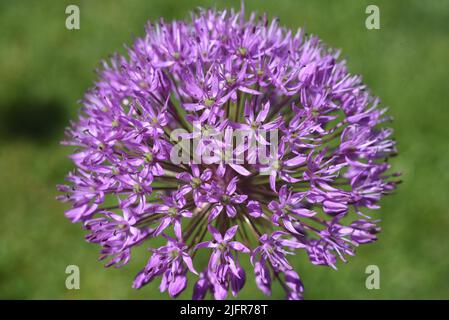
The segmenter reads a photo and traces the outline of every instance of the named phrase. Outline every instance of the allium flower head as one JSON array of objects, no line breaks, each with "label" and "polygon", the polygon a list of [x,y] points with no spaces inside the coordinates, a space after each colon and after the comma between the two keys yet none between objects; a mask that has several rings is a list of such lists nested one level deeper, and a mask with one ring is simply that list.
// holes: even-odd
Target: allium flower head
[{"label": "allium flower head", "polygon": [[[73,222],[80,222],[89,233],[86,239],[102,246],[101,259],[107,259],[107,266],[121,266],[129,262],[134,247],[143,245],[149,248],[149,259],[135,279],[133,287],[138,288],[158,278],[161,291],[175,297],[185,290],[189,272],[196,283],[192,284],[193,298],[202,299],[209,294],[216,299],[225,299],[230,294],[237,295],[247,281],[254,281],[264,294],[271,295],[273,282],[279,282],[288,299],[302,299],[303,285],[290,257],[301,251],[306,253],[313,264],[335,267],[338,259],[345,261],[358,245],[375,241],[380,228],[367,211],[379,208],[379,200],[395,188],[394,174],[389,173],[388,157],[396,153],[391,130],[382,126],[388,119],[377,98],[371,96],[359,76],[349,74],[337,51],[326,46],[316,36],[308,36],[301,30],[295,33],[279,26],[278,21],[252,15],[246,21],[243,12],[217,12],[213,10],[200,10],[189,23],[179,21],[148,24],[145,35],[128,48],[128,57],[117,55],[103,63],[95,86],[86,93],[80,118],[67,129],[66,145],[77,146],[71,158],[77,168],[67,176],[68,185],[59,185],[60,199],[73,205],[65,214]],[[151,247],[153,238],[164,239],[166,245]],[[244,270],[242,262],[250,260],[253,270]],[[209,262],[199,259],[201,255],[209,255]]]}]

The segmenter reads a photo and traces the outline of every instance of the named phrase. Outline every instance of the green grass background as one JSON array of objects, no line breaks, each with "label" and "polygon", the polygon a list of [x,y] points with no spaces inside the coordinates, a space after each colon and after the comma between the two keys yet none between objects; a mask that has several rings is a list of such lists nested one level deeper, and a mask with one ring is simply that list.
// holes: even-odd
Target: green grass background
[{"label": "green grass background", "polygon": [[[55,184],[62,182],[66,172],[73,167],[67,157],[71,150],[58,145],[69,119],[75,117],[79,106],[77,102],[95,78],[93,71],[102,59],[115,51],[124,52],[123,44],[132,42],[133,37],[142,35],[144,22],[162,17],[168,20],[189,18],[188,12],[198,6],[240,7],[239,1],[180,1],[159,0],[79,1],[15,1],[1,0],[0,8],[0,298],[55,299],[105,298],[166,299],[167,295],[158,293],[158,281],[138,291],[131,288],[133,277],[146,261],[145,248],[138,250],[131,263],[122,269],[104,269],[102,263],[97,261],[98,246],[84,242],[81,226],[70,224],[62,214],[66,206],[55,201]],[[342,56],[348,59],[350,71],[362,75],[374,94],[380,96],[394,118],[395,136],[398,142],[399,156],[392,160],[395,169],[403,173],[403,183],[396,194],[383,200],[383,207],[376,215],[381,217],[383,230],[377,243],[359,248],[357,255],[346,264],[339,263],[339,271],[311,265],[302,254],[292,261],[306,286],[305,299],[412,299],[449,298],[449,217],[448,213],[449,167],[448,121],[449,109],[449,1],[357,1],[353,0],[337,1],[264,1],[246,0],[247,9],[279,17],[282,24],[294,29],[304,25],[308,32],[316,34],[331,45],[342,49]],[[65,28],[65,6],[76,3],[81,9],[81,30],[70,31]],[[65,267],[70,264],[79,265],[81,272],[81,290],[65,289]],[[381,30],[365,29],[365,9],[368,4],[378,4],[381,14]],[[381,272],[381,289],[368,291],[365,286],[365,267],[372,264],[378,265]],[[249,273],[247,284],[239,298],[264,299]],[[276,283],[272,298],[283,298],[283,294]],[[189,292],[180,298],[191,298]]]}]

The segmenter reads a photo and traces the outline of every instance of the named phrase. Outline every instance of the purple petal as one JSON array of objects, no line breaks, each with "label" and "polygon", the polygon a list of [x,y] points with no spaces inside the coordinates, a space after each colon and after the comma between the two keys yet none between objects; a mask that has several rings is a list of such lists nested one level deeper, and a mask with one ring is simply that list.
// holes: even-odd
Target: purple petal
[{"label": "purple petal", "polygon": [[217,262],[219,261],[221,254],[222,253],[218,250],[214,250],[211,255],[210,258],[208,266],[210,270],[215,270],[218,264]]},{"label": "purple petal", "polygon": [[186,287],[187,283],[187,277],[184,275],[176,275],[174,281],[173,281],[169,283],[168,290],[169,295],[173,298],[178,296]]},{"label": "purple petal", "polygon": [[194,177],[199,177],[200,173],[198,166],[199,165],[194,164],[193,163],[191,167],[192,171]]},{"label": "purple petal", "polygon": [[250,251],[250,249],[249,249],[241,243],[236,241],[233,241],[229,243],[229,247],[230,247],[235,250],[238,251],[245,253],[249,253]]},{"label": "purple petal", "polygon": [[208,219],[209,222],[213,220],[220,214],[223,209],[223,206],[221,205],[215,205],[212,209]]},{"label": "purple petal", "polygon": [[251,172],[244,168],[243,166],[236,164],[229,163],[229,166],[233,169],[238,173],[244,176],[248,176],[251,175]]},{"label": "purple petal", "polygon": [[289,219],[285,218],[283,218],[283,221],[282,221],[286,229],[293,233],[294,234],[299,234],[299,233],[294,227],[292,223]]},{"label": "purple petal", "polygon": [[228,216],[228,217],[232,218],[236,216],[237,213],[235,208],[231,205],[226,205],[226,212]]},{"label": "purple petal", "polygon": [[263,212],[262,210],[259,202],[254,200],[251,200],[249,201],[247,206],[249,215],[256,218],[262,216]]},{"label": "purple petal", "polygon": [[227,296],[228,292],[227,288],[217,283],[218,284],[214,284],[213,289],[214,294],[214,298],[217,300],[225,300]]},{"label": "purple petal", "polygon": [[256,283],[259,289],[266,295],[271,295],[271,279],[269,269],[265,266],[267,265],[260,263],[262,262],[256,262],[255,265],[254,269],[256,281]]},{"label": "purple petal", "polygon": [[348,206],[346,204],[338,202],[326,200],[326,201],[323,202],[323,208],[326,213],[337,214],[343,213],[347,211],[348,210]]},{"label": "purple petal", "polygon": [[204,273],[201,273],[199,279],[196,283],[193,289],[193,293],[192,300],[203,300],[210,286],[210,284],[207,278]]},{"label": "purple petal", "polygon": [[201,242],[196,245],[195,248],[196,249],[207,248],[211,248],[212,246],[211,247],[211,242],[209,241],[204,241],[206,242]]},{"label": "purple petal", "polygon": [[237,186],[237,179],[239,178],[235,177],[234,177],[229,183],[227,187],[226,188],[226,192],[228,195],[232,195],[235,191]]},{"label": "purple petal", "polygon": [[270,175],[269,180],[271,189],[275,192],[276,192],[276,178],[277,174],[276,171],[273,171]]},{"label": "purple petal", "polygon": [[256,122],[261,123],[265,120],[268,114],[269,108],[270,110],[270,105],[269,100],[263,107],[261,111],[258,115],[256,119]]},{"label": "purple petal", "polygon": [[317,212],[303,208],[298,208],[300,209],[291,209],[291,211],[297,215],[305,217],[311,217],[317,214],[315,213]]},{"label": "purple petal", "polygon": [[182,257],[183,260],[186,265],[191,272],[197,275],[198,275],[197,271],[195,270],[193,266],[193,262],[191,258],[188,254],[183,254]]},{"label": "purple petal", "polygon": [[238,265],[237,270],[239,277],[231,275],[231,288],[233,296],[237,296],[238,292],[244,287],[246,279],[246,275],[244,269]]},{"label": "purple petal", "polygon": [[221,233],[215,228],[211,225],[208,225],[208,229],[209,231],[217,242],[221,243],[223,240]]},{"label": "purple petal", "polygon": [[187,182],[191,181],[192,177],[189,173],[185,172],[181,172],[183,173],[178,173],[176,176],[177,179],[182,180],[186,182]]},{"label": "purple petal", "polygon": [[235,203],[239,204],[244,202],[248,197],[247,195],[236,195],[232,197],[232,202]]},{"label": "purple petal", "polygon": [[170,217],[165,217],[161,222],[154,232],[154,236],[157,236],[161,234],[170,224],[172,220]]},{"label": "purple petal", "polygon": [[[238,227],[238,225],[234,225],[233,227],[229,228],[226,232],[224,236],[223,241],[227,241],[226,242],[232,239],[235,235],[237,231]],[[217,241],[219,241],[218,239]]]},{"label": "purple petal", "polygon": [[177,239],[182,239],[182,230],[181,223],[177,218],[174,222],[174,232],[177,238]]}]

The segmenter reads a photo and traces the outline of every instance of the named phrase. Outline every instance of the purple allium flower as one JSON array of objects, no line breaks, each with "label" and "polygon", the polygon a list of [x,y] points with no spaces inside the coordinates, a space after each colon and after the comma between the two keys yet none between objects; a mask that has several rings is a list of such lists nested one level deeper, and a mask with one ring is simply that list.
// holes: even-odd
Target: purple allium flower
[{"label": "purple allium flower", "polygon": [[235,225],[226,231],[224,235],[222,236],[219,231],[209,224],[208,229],[213,238],[213,240],[200,243],[196,246],[196,249],[205,248],[211,248],[213,249],[206,272],[213,281],[210,281],[210,289],[216,299],[222,300],[226,298],[228,290],[229,284],[231,285],[233,295],[236,296],[245,283],[246,275],[242,267],[239,265],[231,251],[246,253],[250,253],[250,250],[246,246],[239,242],[235,241],[231,241],[235,236],[239,225]]},{"label": "purple allium flower", "polygon": [[[358,76],[349,74],[337,51],[328,47],[315,36],[306,36],[301,28],[296,34],[279,26],[277,20],[269,21],[265,15],[259,19],[253,14],[245,21],[244,12],[217,12],[213,10],[200,10],[189,23],[181,22],[148,24],[145,35],[128,48],[128,57],[116,55],[109,62],[104,62],[99,73],[100,78],[85,96],[81,115],[67,130],[66,145],[77,146],[72,156],[76,169],[67,175],[68,185],[59,185],[60,200],[72,204],[66,215],[72,222],[80,222],[89,233],[86,240],[101,245],[101,259],[108,259],[106,265],[119,267],[129,262],[134,247],[148,244],[152,238],[166,239],[166,245],[149,249],[151,253],[147,264],[135,278],[133,287],[139,288],[160,276],[160,291],[176,297],[188,287],[188,278],[194,278],[193,299],[203,299],[210,293],[214,299],[225,299],[230,291],[235,297],[248,281],[254,281],[264,294],[269,295],[275,281],[283,288],[288,299],[302,299],[304,288],[290,257],[303,250],[313,264],[336,267],[337,260],[345,261],[358,245],[373,242],[380,229],[367,210],[378,209],[381,198],[395,189],[397,174],[389,172],[388,158],[396,153],[391,129],[382,127],[388,119],[378,99],[372,96]],[[253,270],[245,270],[243,261],[250,260]],[[245,133],[239,142],[234,131]],[[210,254],[208,265],[200,256]]]}]

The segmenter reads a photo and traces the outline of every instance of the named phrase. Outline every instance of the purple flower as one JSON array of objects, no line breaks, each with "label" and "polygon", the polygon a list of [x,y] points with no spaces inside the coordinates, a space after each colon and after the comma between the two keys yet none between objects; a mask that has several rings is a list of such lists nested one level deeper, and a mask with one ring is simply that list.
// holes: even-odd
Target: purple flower
[{"label": "purple flower", "polygon": [[207,274],[209,272],[206,268],[205,272],[201,272],[199,276],[199,279],[194,286],[192,299],[195,300],[203,300],[209,290],[213,290],[209,279]]},{"label": "purple flower", "polygon": [[186,202],[184,198],[176,195],[178,194],[174,194],[169,197],[163,197],[163,204],[155,206],[152,211],[154,215],[161,215],[160,222],[154,232],[154,236],[160,235],[169,225],[173,225],[175,234],[178,239],[182,239],[182,229],[181,218],[188,218],[192,217],[192,212],[186,209]]},{"label": "purple flower", "polygon": [[221,259],[227,263],[230,267],[232,272],[238,277],[239,272],[238,271],[233,257],[230,251],[231,249],[237,251],[245,253],[249,253],[250,251],[248,248],[239,242],[235,241],[231,241],[234,237],[237,231],[238,227],[237,225],[232,227],[226,231],[225,235],[223,237],[217,230],[209,224],[208,229],[214,239],[210,241],[199,243],[196,247],[197,249],[206,247],[214,249],[209,262],[209,269],[214,271],[218,265]]},{"label": "purple flower", "polygon": [[91,232],[86,237],[87,241],[100,244],[103,248],[101,254],[100,260],[112,257],[106,264],[106,268],[113,265],[119,267],[127,263],[130,258],[130,248],[137,244],[146,238],[152,230],[148,228],[144,229],[135,227],[138,222],[137,218],[127,209],[123,209],[123,216],[118,215],[111,212],[104,211],[102,217],[87,220],[84,225],[85,228]]},{"label": "purple flower", "polygon": [[257,257],[260,256],[259,261],[262,263],[269,262],[271,266],[275,272],[283,272],[288,270],[292,270],[292,268],[286,257],[287,254],[292,254],[292,252],[286,250],[285,247],[289,249],[301,249],[305,247],[305,245],[293,238],[291,239],[284,238],[289,234],[282,231],[276,231],[270,237],[266,234],[262,235],[259,239],[261,245],[255,248],[252,253],[251,257],[251,261],[254,265]]},{"label": "purple flower", "polygon": [[[119,267],[128,263],[136,247],[167,238],[167,244],[152,249],[148,263],[136,277],[133,286],[138,289],[156,278],[161,278],[160,291],[176,297],[187,288],[187,279],[194,276],[193,299],[204,299],[209,292],[214,299],[226,299],[230,293],[236,297],[247,281],[254,281],[263,294],[270,295],[274,284],[279,283],[288,299],[303,299],[304,288],[290,258],[300,251],[305,252],[312,264],[336,267],[339,261],[355,254],[356,247],[375,241],[379,230],[377,212],[381,198],[395,190],[398,174],[391,172],[387,159],[396,152],[391,129],[384,127],[389,119],[379,99],[370,94],[360,77],[349,74],[344,60],[339,59],[338,51],[328,47],[315,36],[306,36],[302,29],[295,33],[279,26],[278,20],[268,21],[266,15],[257,20],[254,13],[246,20],[244,12],[201,10],[188,23],[183,21],[148,23],[145,35],[128,48],[127,57],[116,54],[102,64],[95,86],[85,94],[81,115],[67,127],[64,144],[76,148],[71,156],[75,169],[67,175],[67,183],[56,187],[61,193],[57,199],[70,205],[65,214],[70,221],[80,223],[88,232],[86,240],[101,246],[100,259],[108,260],[105,265]],[[205,247],[210,255],[208,266],[198,276],[194,268]],[[248,256],[253,268],[244,268]]]},{"label": "purple flower", "polygon": [[279,175],[280,180],[281,179],[286,182],[293,183],[301,182],[301,179],[293,177],[292,174],[298,171],[298,168],[306,162],[306,157],[303,155],[295,155],[290,159],[285,159],[286,155],[286,150],[285,143],[280,143],[278,152],[270,159],[270,163],[263,169],[269,176],[269,181],[271,189],[276,193],[276,180]]},{"label": "purple flower", "polygon": [[237,177],[234,177],[228,184],[225,190],[223,190],[223,187],[216,185],[212,188],[212,192],[208,193],[209,202],[215,204],[213,207],[209,216],[209,222],[213,220],[225,209],[226,213],[229,218],[232,218],[236,216],[237,212],[234,205],[238,205],[243,203],[248,197],[247,195],[241,195],[235,194],[237,186]]},{"label": "purple flower", "polygon": [[199,206],[201,205],[202,194],[201,190],[207,190],[209,187],[208,183],[213,174],[211,170],[207,169],[202,173],[200,173],[200,170],[197,164],[191,164],[191,174],[188,172],[182,172],[177,174],[176,178],[182,181],[188,182],[188,184],[184,185],[180,188],[180,195],[186,196],[191,191],[196,205]]},{"label": "purple flower", "polygon": [[252,133],[257,142],[263,145],[268,145],[269,143],[263,135],[261,135],[261,132],[265,133],[269,131],[280,127],[283,122],[281,117],[279,117],[275,120],[270,122],[264,123],[267,117],[270,110],[270,104],[268,101],[262,108],[262,109],[256,116],[254,110],[254,106],[245,105],[245,112],[244,110],[245,118],[245,124],[238,123],[233,126],[240,129],[247,130]]},{"label": "purple flower", "polygon": [[266,295],[271,295],[271,285],[272,281],[271,279],[270,272],[266,264],[258,261],[254,265],[254,271],[255,275],[256,283],[259,289]]},{"label": "purple flower", "polygon": [[193,266],[192,260],[187,251],[187,247],[182,243],[178,242],[174,239],[167,237],[168,241],[167,245],[154,250],[153,253],[146,266],[137,276],[133,285],[134,288],[139,288],[150,281],[156,276],[162,275],[162,279],[160,287],[161,292],[168,290],[168,292],[171,297],[175,297],[181,293],[185,288],[187,284],[187,279],[186,275],[187,269],[193,273],[197,274]]},{"label": "purple flower", "polygon": [[359,244],[371,243],[377,240],[375,235],[380,232],[380,228],[374,222],[363,220],[365,219],[361,219],[353,222],[349,226],[348,230],[351,240]]},{"label": "purple flower", "polygon": [[[231,250],[236,252],[249,253],[250,251],[246,246],[239,242],[235,241],[230,241],[235,237],[238,227],[237,225],[236,225],[227,230],[223,237],[219,231],[210,225],[209,224],[208,229],[213,236],[213,240],[200,243],[196,246],[196,249],[205,248],[209,248],[213,249],[208,266],[208,272],[212,290],[216,299],[222,300],[226,298],[229,285],[231,286],[233,295],[236,296],[245,283],[246,277],[245,272],[236,259]],[[204,287],[204,280],[200,279],[200,283],[197,287]],[[196,293],[198,297],[202,295]]]},{"label": "purple flower", "polygon": [[285,282],[289,290],[287,294],[287,299],[290,300],[302,300],[302,294],[304,290],[303,285],[297,273],[296,272],[291,270],[292,271],[286,271],[285,274]]},{"label": "purple flower", "polygon": [[262,207],[258,201],[254,200],[249,200],[247,206],[248,214],[253,217],[256,218],[262,217],[263,213]]},{"label": "purple flower", "polygon": [[268,207],[273,213],[271,217],[272,221],[277,225],[279,225],[279,220],[281,219],[284,226],[287,230],[293,233],[298,233],[293,224],[298,218],[303,217],[313,217],[316,213],[304,207],[301,203],[305,196],[299,193],[292,194],[292,192],[287,192],[287,185],[283,185],[279,191],[279,202],[275,201],[271,201],[268,205]]}]

